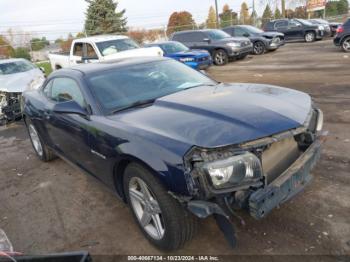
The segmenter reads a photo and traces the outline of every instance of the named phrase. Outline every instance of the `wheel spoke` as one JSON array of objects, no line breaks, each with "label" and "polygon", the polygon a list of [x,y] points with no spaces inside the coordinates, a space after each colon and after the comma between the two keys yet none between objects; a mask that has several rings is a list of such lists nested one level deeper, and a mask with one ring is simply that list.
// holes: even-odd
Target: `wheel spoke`
[{"label": "wheel spoke", "polygon": [[149,213],[145,211],[142,216],[140,220],[140,224],[144,227],[145,227],[149,224],[150,224],[152,217]]},{"label": "wheel spoke", "polygon": [[160,238],[161,238],[163,234],[164,229],[163,228],[161,221],[160,216],[159,214],[155,215],[152,215],[152,219],[154,223],[155,228],[159,239]]},{"label": "wheel spoke", "polygon": [[150,201],[152,208],[152,213],[155,214],[160,214],[161,212],[161,211],[160,207],[158,203],[155,199],[153,199]]},{"label": "wheel spoke", "polygon": [[143,193],[133,188],[130,188],[129,190],[129,194],[130,198],[131,198],[136,201],[142,204],[146,203],[145,202],[145,198]]},{"label": "wheel spoke", "polygon": [[141,191],[144,197],[144,200],[150,200],[152,197],[148,189],[146,184],[141,180],[138,180],[138,183],[141,189]]}]

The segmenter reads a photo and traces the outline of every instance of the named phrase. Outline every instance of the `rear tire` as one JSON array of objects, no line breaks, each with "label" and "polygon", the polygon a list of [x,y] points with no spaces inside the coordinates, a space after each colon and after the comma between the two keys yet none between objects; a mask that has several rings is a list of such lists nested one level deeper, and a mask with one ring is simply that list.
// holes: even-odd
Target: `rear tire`
[{"label": "rear tire", "polygon": [[314,32],[307,32],[304,37],[305,41],[305,42],[310,43],[310,42],[314,42],[316,38],[316,36]]},{"label": "rear tire", "polygon": [[[126,198],[134,218],[145,237],[155,246],[162,250],[169,251],[178,249],[184,246],[185,243],[193,238],[197,230],[197,222],[195,217],[191,214],[174,198],[166,191],[161,183],[147,170],[140,165],[135,163],[131,163],[125,169],[123,182]],[[151,232],[159,232],[155,234]],[[157,230],[159,228],[162,230]]]},{"label": "rear tire", "polygon": [[348,38],[345,38],[342,42],[341,46],[343,51],[346,52],[350,52],[350,37],[346,37]]},{"label": "rear tire", "polygon": [[58,157],[52,152],[52,150],[47,147],[40,137],[38,132],[33,123],[28,119],[26,119],[26,125],[30,140],[34,150],[39,159],[43,161],[44,162],[48,162],[56,158]]},{"label": "rear tire", "polygon": [[226,51],[222,49],[217,49],[219,50],[215,50],[213,54],[213,61],[215,65],[220,66],[226,65],[228,62],[228,55]]}]

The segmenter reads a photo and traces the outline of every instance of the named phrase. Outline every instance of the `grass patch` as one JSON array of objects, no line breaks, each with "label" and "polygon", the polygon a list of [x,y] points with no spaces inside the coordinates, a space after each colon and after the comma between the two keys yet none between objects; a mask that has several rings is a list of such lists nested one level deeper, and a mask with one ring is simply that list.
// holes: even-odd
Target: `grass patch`
[{"label": "grass patch", "polygon": [[52,71],[51,65],[50,62],[39,62],[35,64],[39,67],[43,67],[45,70],[45,75],[48,76]]}]

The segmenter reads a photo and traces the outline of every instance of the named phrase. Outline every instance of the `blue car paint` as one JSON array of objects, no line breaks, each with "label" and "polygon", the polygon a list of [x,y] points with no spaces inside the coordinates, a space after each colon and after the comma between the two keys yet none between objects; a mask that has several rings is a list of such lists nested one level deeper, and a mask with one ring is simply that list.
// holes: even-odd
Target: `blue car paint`
[{"label": "blue car paint", "polygon": [[58,154],[100,180],[112,189],[117,190],[119,196],[123,196],[122,187],[119,179],[114,176],[123,161],[130,160],[140,162],[159,178],[168,190],[180,195],[189,195],[189,190],[187,186],[183,156],[194,146],[212,148],[245,142],[268,136],[301,126],[305,120],[311,106],[311,99],[307,94],[293,90],[266,85],[248,84],[220,84],[216,86],[205,86],[186,90],[160,98],[151,106],[133,109],[108,116],[104,116],[95,101],[85,81],[88,72],[83,73],[76,70],[63,69],[52,74],[46,82],[54,77],[67,76],[79,83],[87,103],[91,105],[92,115],[88,118],[72,114],[58,114],[53,112],[54,103],[50,101],[39,91],[32,91],[24,93],[25,105],[25,115],[34,123],[42,140]]},{"label": "blue car paint", "polygon": [[[208,69],[206,68],[210,67],[213,63],[210,53],[208,51],[204,50],[189,49],[186,51],[179,52],[173,53],[167,53],[165,49],[161,46],[165,43],[168,44],[176,41],[169,41],[167,42],[158,43],[150,44],[146,45],[146,47],[150,47],[155,46],[159,47],[163,50],[164,54],[164,57],[166,57],[174,59],[183,63],[197,70]],[[194,60],[195,61],[181,62],[183,61],[179,60],[183,58],[193,58]]]}]

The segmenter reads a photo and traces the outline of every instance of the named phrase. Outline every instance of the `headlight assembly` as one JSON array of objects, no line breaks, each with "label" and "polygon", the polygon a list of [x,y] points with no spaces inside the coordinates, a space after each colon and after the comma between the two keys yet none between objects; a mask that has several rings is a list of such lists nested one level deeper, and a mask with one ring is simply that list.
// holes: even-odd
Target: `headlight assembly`
[{"label": "headlight assembly", "polygon": [[247,152],[240,155],[233,156],[226,159],[208,163],[204,165],[204,169],[207,174],[210,178],[213,185],[217,189],[230,187],[239,185],[246,182],[253,181],[258,178],[262,177],[262,169],[260,160],[252,153]]},{"label": "headlight assembly", "polygon": [[242,45],[238,42],[231,42],[226,44],[228,45],[228,46],[232,48],[237,48],[241,46]]},{"label": "headlight assembly", "polygon": [[44,83],[45,79],[44,77],[40,76],[37,77],[29,83],[29,84],[26,90],[28,91],[31,90],[35,90],[39,89],[42,84]]}]

